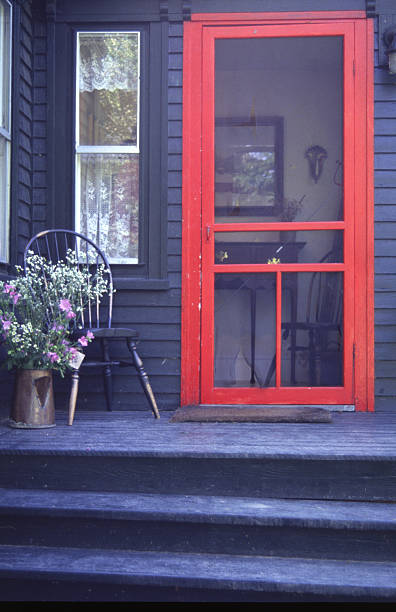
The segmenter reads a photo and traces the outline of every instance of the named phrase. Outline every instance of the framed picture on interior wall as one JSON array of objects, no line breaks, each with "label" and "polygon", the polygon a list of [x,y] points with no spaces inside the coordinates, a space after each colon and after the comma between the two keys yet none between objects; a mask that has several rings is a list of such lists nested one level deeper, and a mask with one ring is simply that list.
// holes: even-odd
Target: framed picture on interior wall
[{"label": "framed picture on interior wall", "polygon": [[240,118],[216,118],[215,125],[215,208],[216,216],[273,216],[279,214],[283,199],[283,117],[258,117],[252,116],[248,120]]}]

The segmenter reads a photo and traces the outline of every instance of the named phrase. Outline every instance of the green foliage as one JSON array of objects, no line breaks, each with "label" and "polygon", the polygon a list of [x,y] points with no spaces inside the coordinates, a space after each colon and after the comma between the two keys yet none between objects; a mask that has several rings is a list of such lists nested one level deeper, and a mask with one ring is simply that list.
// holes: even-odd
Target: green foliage
[{"label": "green foliage", "polygon": [[16,266],[17,278],[7,282],[0,282],[0,329],[1,341],[6,347],[8,356],[7,363],[8,369],[16,368],[35,369],[56,369],[63,375],[67,369],[73,367],[73,360],[78,350],[87,345],[95,336],[90,332],[73,342],[71,337],[74,330],[82,327],[81,319],[83,311],[89,301],[99,299],[110,290],[103,276],[104,271],[101,267],[96,274],[92,275],[87,268],[80,267],[73,251],[69,250],[65,261],[60,261],[55,264],[48,262],[45,258],[32,254],[28,256],[26,274],[21,267]]},{"label": "green foliage", "polygon": [[259,195],[269,194],[274,192],[274,181],[275,177],[274,160],[274,153],[261,151],[244,151],[240,156],[238,165],[234,174],[234,186],[238,192],[242,194]]}]

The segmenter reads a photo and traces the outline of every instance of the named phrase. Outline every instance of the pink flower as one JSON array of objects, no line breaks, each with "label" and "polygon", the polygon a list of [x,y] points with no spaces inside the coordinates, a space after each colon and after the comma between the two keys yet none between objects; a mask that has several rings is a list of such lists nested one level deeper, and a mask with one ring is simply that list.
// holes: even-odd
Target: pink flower
[{"label": "pink flower", "polygon": [[11,321],[7,320],[1,319],[2,325],[4,330],[9,330],[11,326]]},{"label": "pink flower", "polygon": [[53,363],[59,361],[59,357],[57,353],[53,352],[47,352],[47,356],[50,360],[52,364]]},{"label": "pink flower", "polygon": [[14,294],[15,289],[12,285],[5,283],[4,286],[4,293],[8,293],[12,295]]},{"label": "pink flower", "polygon": [[85,336],[82,336],[82,337],[78,339],[78,343],[82,346],[86,346],[88,345],[88,341]]},{"label": "pink flower", "polygon": [[90,331],[87,332],[87,337],[89,340],[93,340],[95,338],[94,334]]},{"label": "pink flower", "polygon": [[16,305],[18,301],[21,296],[19,293],[13,293],[12,296],[13,301],[14,305]]},{"label": "pink flower", "polygon": [[64,326],[56,323],[53,324],[51,329],[55,331],[60,331],[64,330]]},{"label": "pink flower", "polygon": [[67,312],[67,313],[71,311],[71,304],[69,300],[67,299],[61,299],[59,305],[59,309],[62,311]]},{"label": "pink flower", "polygon": [[71,310],[66,313],[66,318],[68,319],[72,319],[76,317],[76,314],[72,311]]},{"label": "pink flower", "polygon": [[70,347],[69,350],[69,355],[70,353],[73,357],[78,351],[75,347]]}]

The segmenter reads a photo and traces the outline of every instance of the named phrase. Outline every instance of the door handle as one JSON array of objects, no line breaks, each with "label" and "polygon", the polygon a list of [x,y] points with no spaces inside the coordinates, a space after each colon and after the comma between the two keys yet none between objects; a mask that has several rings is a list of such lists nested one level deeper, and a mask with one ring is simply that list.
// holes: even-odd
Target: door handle
[{"label": "door handle", "polygon": [[211,230],[211,226],[209,225],[207,225],[206,228],[206,240],[209,241],[210,239]]}]

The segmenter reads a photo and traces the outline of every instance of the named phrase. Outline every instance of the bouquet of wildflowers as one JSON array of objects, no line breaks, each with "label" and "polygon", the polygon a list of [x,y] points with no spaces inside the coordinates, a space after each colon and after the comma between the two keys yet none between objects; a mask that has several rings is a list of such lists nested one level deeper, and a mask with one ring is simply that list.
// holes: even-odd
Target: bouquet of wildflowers
[{"label": "bouquet of wildflowers", "polygon": [[79,348],[86,346],[95,337],[90,331],[76,339],[75,332],[82,328],[83,312],[89,301],[98,300],[109,291],[108,284],[103,275],[104,270],[100,267],[93,276],[87,267],[79,266],[74,252],[69,250],[64,261],[53,263],[38,255],[28,254],[25,274],[21,267],[16,267],[16,278],[7,282],[0,282],[0,341],[6,348],[8,356],[7,361],[8,369],[16,368],[31,369],[56,369],[63,376],[66,370],[73,367],[73,360]]}]

